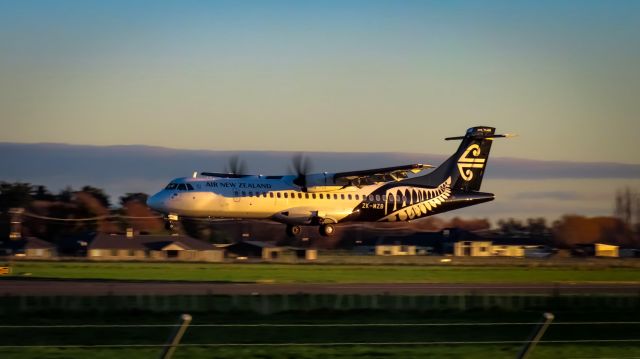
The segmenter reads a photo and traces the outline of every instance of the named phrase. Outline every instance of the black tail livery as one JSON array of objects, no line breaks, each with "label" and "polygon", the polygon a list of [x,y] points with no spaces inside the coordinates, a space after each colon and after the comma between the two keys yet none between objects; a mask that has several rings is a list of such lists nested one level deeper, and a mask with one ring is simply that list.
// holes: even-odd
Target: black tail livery
[{"label": "black tail livery", "polygon": [[484,173],[486,168],[492,144],[494,138],[508,137],[508,135],[496,135],[494,127],[480,126],[476,126],[468,129],[464,136],[451,137],[445,138],[445,140],[461,140],[461,143],[456,152],[437,168],[429,174],[407,180],[407,184],[422,185],[434,187],[438,186],[450,177],[452,190],[473,191],[479,191]]}]

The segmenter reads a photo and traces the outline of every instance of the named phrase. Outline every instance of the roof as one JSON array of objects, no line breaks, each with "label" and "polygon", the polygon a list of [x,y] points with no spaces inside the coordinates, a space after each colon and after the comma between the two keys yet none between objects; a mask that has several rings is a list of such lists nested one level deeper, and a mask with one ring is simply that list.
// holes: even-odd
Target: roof
[{"label": "roof", "polygon": [[272,248],[279,247],[274,244],[275,243],[270,242],[254,241],[240,241],[242,242],[237,242],[233,244],[244,243],[251,245],[263,248]]},{"label": "roof", "polygon": [[34,237],[29,237],[25,238],[26,243],[25,248],[28,249],[51,249],[55,248],[55,245],[47,241]]},{"label": "roof", "polygon": [[98,234],[89,246],[89,249],[113,249],[150,250],[161,250],[171,244],[176,244],[187,250],[220,250],[211,244],[188,236],[160,236],[150,235],[127,237],[124,235],[116,235]]},{"label": "roof", "polygon": [[19,240],[13,240],[9,239],[0,241],[0,248],[23,249],[54,249],[55,245],[47,241],[34,237],[24,237]]},{"label": "roof", "polygon": [[487,240],[492,242],[493,245],[512,245],[539,246],[550,245],[549,241],[545,241],[544,239],[530,238],[492,238]]}]

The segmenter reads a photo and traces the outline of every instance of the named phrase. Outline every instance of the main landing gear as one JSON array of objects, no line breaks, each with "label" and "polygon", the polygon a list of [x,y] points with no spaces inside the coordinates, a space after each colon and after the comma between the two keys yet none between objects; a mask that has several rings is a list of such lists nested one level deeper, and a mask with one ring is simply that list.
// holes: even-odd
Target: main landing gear
[{"label": "main landing gear", "polygon": [[[332,236],[335,232],[335,226],[332,224],[323,224],[319,226],[319,231],[321,235],[327,237]],[[297,237],[301,232],[301,227],[297,225],[287,225],[286,232],[289,237]]]},{"label": "main landing gear", "polygon": [[287,225],[286,232],[289,237],[294,237],[298,236],[301,232],[301,227],[296,225]]},{"label": "main landing gear", "polygon": [[326,237],[333,235],[335,231],[335,226],[334,228],[333,224],[322,224],[320,227],[320,234],[323,236],[328,236]]}]

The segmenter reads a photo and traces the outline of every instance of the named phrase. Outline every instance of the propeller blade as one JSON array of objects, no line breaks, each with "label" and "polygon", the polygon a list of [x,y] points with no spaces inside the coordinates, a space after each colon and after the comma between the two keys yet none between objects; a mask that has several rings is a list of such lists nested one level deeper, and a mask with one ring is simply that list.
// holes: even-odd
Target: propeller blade
[{"label": "propeller blade", "polygon": [[227,165],[225,168],[225,172],[229,173],[230,174],[238,175],[246,173],[246,164],[244,160],[240,159],[238,155],[233,155],[235,156],[230,157]]},{"label": "propeller blade", "polygon": [[307,184],[306,175],[310,172],[311,168],[311,161],[302,153],[298,153],[293,156],[292,161],[292,170],[297,176],[293,181],[293,183],[302,188],[303,191],[307,192]]}]

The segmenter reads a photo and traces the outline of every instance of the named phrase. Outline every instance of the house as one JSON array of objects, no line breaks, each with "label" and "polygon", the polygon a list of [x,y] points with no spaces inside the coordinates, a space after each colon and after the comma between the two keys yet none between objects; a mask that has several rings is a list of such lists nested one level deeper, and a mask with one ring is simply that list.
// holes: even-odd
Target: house
[{"label": "house", "polygon": [[353,252],[363,255],[398,256],[413,255],[427,255],[433,252],[438,252],[442,247],[442,237],[440,232],[417,232],[413,233],[408,233],[404,235],[385,235],[358,240],[353,248]]},{"label": "house", "polygon": [[145,235],[141,236],[98,234],[88,246],[87,253],[89,259],[96,260],[163,260],[221,262],[224,260],[224,250],[206,242],[186,236],[163,236]]},{"label": "house", "polygon": [[21,257],[37,259],[46,259],[56,256],[56,248],[54,244],[35,237],[23,237],[20,239],[7,239],[0,241],[0,255]]},{"label": "house", "polygon": [[619,257],[619,246],[599,243],[595,243],[594,246],[595,252],[595,256],[598,257]]},{"label": "house", "polygon": [[459,241],[454,243],[454,256],[464,256],[481,257],[494,255],[492,253],[492,242],[484,240],[482,241]]},{"label": "house", "polygon": [[267,260],[294,260],[298,259],[311,260],[317,259],[317,250],[313,249],[301,248],[294,247],[278,246],[271,242],[253,241],[239,241],[235,243],[217,246],[226,250],[227,257],[238,259],[250,259],[248,258]]},{"label": "house", "polygon": [[579,244],[575,245],[571,252],[572,256],[583,257],[591,256],[602,257],[620,257],[621,254],[628,254],[628,252],[620,250],[619,246],[600,243],[592,243],[590,244]]},{"label": "house", "polygon": [[465,256],[484,257],[488,256],[517,257],[542,258],[547,257],[553,253],[548,247],[541,242],[536,240],[521,238],[496,238],[490,239],[454,242],[454,256]]},{"label": "house", "polygon": [[493,238],[491,247],[492,255],[497,256],[519,257],[536,258],[544,258],[549,256],[554,253],[547,245],[545,241],[532,238]]},{"label": "house", "polygon": [[381,244],[375,246],[375,254],[381,256],[391,256],[412,255],[416,255],[417,251],[415,245],[391,244]]}]

